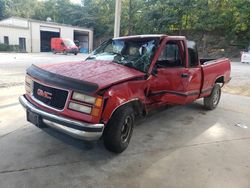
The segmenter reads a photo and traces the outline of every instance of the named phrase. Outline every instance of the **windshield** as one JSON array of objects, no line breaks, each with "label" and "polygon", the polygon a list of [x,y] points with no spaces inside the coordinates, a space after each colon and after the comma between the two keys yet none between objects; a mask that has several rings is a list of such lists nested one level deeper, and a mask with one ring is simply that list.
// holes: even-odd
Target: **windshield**
[{"label": "windshield", "polygon": [[72,40],[66,39],[63,40],[63,41],[65,45],[66,46],[70,47],[74,47],[75,45],[75,44]]},{"label": "windshield", "polygon": [[104,43],[93,52],[91,56],[86,59],[107,60],[112,61],[119,64],[133,68],[146,73],[148,70],[155,52],[155,50],[158,44],[159,38],[154,38],[150,37],[152,38],[142,38],[122,39],[118,39],[110,40]]}]

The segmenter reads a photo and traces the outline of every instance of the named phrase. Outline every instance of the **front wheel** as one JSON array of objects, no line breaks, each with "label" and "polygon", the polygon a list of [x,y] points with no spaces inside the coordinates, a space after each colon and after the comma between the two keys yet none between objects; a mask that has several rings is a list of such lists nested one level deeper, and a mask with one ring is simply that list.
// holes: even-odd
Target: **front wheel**
[{"label": "front wheel", "polygon": [[115,112],[106,126],[107,126],[104,131],[103,136],[104,144],[107,149],[115,153],[120,153],[124,151],[128,146],[132,135],[134,124],[134,113],[132,108],[127,106],[126,107],[122,107]]},{"label": "front wheel", "polygon": [[217,106],[220,100],[221,94],[221,88],[219,84],[215,84],[211,93],[208,97],[204,97],[204,105],[206,109],[211,110],[215,109]]}]

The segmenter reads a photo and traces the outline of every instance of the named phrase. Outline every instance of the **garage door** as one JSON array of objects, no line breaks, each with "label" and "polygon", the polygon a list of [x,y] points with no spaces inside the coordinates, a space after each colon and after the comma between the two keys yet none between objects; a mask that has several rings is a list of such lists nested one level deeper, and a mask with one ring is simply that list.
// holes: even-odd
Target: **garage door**
[{"label": "garage door", "polygon": [[51,38],[61,37],[60,36],[60,28],[49,27],[41,26],[40,27],[40,36],[41,46],[40,44],[41,48],[41,52],[50,52],[51,50]]}]

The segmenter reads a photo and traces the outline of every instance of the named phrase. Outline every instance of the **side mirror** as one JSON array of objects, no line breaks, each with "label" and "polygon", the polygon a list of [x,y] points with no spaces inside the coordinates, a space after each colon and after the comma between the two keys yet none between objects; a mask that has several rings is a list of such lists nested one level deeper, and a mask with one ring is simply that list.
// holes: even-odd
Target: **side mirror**
[{"label": "side mirror", "polygon": [[158,73],[158,71],[157,67],[154,67],[151,73],[152,75],[156,77]]}]

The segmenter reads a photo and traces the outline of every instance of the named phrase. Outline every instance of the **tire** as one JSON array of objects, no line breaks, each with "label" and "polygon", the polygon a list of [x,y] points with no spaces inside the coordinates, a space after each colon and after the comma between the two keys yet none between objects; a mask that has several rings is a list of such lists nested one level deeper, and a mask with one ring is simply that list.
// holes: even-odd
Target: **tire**
[{"label": "tire", "polygon": [[74,53],[74,55],[77,55],[79,53]]},{"label": "tire", "polygon": [[56,52],[53,48],[52,50],[52,53],[55,54],[56,54]]},{"label": "tire", "polygon": [[128,106],[124,106],[126,107],[122,107],[116,111],[115,112],[112,116],[108,124],[107,124],[103,134],[103,139],[105,147],[110,151],[116,153],[120,153],[124,151],[128,146],[132,135],[134,124],[134,112],[132,108]]},{"label": "tire", "polygon": [[216,108],[220,100],[221,94],[221,88],[219,84],[215,84],[211,93],[210,96],[206,97],[204,97],[204,105],[207,110],[212,110]]},{"label": "tire", "polygon": [[65,55],[69,54],[67,52],[67,51],[64,50],[63,53]]}]

